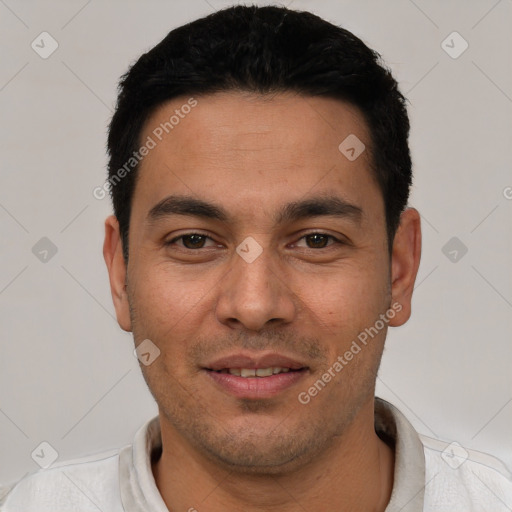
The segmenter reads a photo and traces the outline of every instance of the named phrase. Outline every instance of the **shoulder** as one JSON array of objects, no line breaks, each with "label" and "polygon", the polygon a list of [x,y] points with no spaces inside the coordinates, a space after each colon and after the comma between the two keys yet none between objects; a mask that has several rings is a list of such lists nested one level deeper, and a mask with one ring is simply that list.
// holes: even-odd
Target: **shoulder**
[{"label": "shoulder", "polygon": [[17,482],[0,487],[0,512],[54,512],[58,510],[74,510],[82,512],[105,510],[116,512],[123,510],[119,496],[119,456],[120,450],[116,450],[55,464],[50,469],[42,469],[31,473]]},{"label": "shoulder", "polygon": [[464,447],[455,442],[449,443],[419,434],[420,439],[423,443],[425,456],[425,510],[436,510],[436,512],[460,510],[479,512],[486,512],[490,510],[494,512],[509,511],[512,506],[512,474],[502,461],[491,455]]}]

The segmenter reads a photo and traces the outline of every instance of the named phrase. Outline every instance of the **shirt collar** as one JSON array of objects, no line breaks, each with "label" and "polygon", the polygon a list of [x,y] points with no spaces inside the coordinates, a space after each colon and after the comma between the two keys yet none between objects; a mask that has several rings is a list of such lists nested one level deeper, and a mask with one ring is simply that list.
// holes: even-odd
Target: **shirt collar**
[{"label": "shirt collar", "polygon": [[385,400],[375,397],[375,429],[378,435],[385,440],[390,439],[395,451],[395,463],[393,489],[388,505],[384,512],[423,512],[425,481],[425,459],[423,445],[415,429],[406,418],[395,406]]},{"label": "shirt collar", "polygon": [[[398,409],[388,402],[376,396],[375,401],[375,430],[382,439],[394,446],[395,456],[394,482],[391,497],[385,512],[423,512],[425,481],[425,461],[423,445],[415,429]],[[156,512],[169,512],[156,485],[152,471],[152,458],[162,450],[162,444],[159,417],[156,416],[145,423],[136,434],[132,445],[127,446],[120,451],[119,474],[121,499],[125,512],[145,512],[149,510]]]}]

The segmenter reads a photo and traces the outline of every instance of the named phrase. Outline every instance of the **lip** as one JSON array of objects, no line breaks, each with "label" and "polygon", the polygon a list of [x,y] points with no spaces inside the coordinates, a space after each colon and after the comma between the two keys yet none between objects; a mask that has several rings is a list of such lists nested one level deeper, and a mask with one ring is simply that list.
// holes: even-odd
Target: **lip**
[{"label": "lip", "polygon": [[204,369],[218,371],[223,369],[236,368],[242,368],[253,369],[274,367],[289,368],[292,370],[297,370],[308,367],[305,363],[288,356],[276,353],[268,353],[253,355],[246,353],[238,353],[222,357],[204,366]]},{"label": "lip", "polygon": [[[260,399],[271,398],[290,388],[303,379],[309,372],[309,367],[304,363],[292,357],[276,353],[251,354],[247,353],[239,353],[222,357],[204,366],[203,371],[208,378],[212,380],[215,385],[223,391],[239,399]],[[234,368],[256,369],[270,367],[290,368],[290,372],[277,374],[266,377],[243,377],[219,372],[219,370]]]},{"label": "lip", "polygon": [[225,373],[219,373],[215,371],[204,369],[204,373],[223,391],[239,399],[264,399],[271,398],[290,388],[301,380],[310,372],[304,367],[303,369],[274,375],[266,377],[242,377]]}]

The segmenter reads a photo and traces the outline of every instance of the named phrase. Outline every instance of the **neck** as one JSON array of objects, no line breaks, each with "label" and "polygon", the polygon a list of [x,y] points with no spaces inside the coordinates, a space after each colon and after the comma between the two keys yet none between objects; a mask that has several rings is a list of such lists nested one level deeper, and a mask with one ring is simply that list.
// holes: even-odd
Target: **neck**
[{"label": "neck", "polygon": [[161,458],[153,464],[153,472],[156,484],[169,510],[218,512],[228,510],[243,510],[249,512],[293,512],[305,510],[309,512],[323,511],[341,504],[345,512],[384,512],[390,498],[393,485],[394,451],[375,434],[373,401],[361,409],[349,428],[318,456],[295,469],[271,474],[250,474],[242,472],[238,469],[225,467],[200,453],[188,444],[160,415],[163,449]]}]

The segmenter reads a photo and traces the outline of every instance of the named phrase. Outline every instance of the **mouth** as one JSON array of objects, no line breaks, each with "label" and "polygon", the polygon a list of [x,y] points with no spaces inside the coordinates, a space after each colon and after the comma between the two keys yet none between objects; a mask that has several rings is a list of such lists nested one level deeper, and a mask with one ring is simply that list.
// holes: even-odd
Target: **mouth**
[{"label": "mouth", "polygon": [[224,368],[220,370],[209,370],[212,371],[216,371],[217,373],[235,375],[244,378],[248,378],[257,377],[255,378],[269,377],[273,375],[278,375],[284,373],[300,371],[305,368],[296,369],[292,369],[288,367],[268,367],[266,368]]},{"label": "mouth", "polygon": [[309,367],[302,362],[279,354],[266,354],[262,356],[256,356],[244,354],[239,354],[219,359],[203,367],[204,373],[215,385],[216,389],[240,399],[256,399],[271,398],[287,390],[304,379],[309,372]]}]

